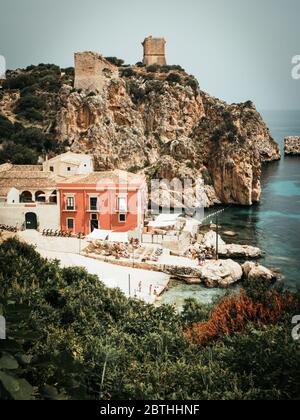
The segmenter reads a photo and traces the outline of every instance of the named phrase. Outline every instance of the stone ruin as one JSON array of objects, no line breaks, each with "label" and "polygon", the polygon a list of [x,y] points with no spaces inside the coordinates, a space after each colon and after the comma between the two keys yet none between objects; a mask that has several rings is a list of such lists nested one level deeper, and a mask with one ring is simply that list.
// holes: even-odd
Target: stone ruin
[{"label": "stone ruin", "polygon": [[115,75],[117,78],[119,73],[118,67],[115,66],[108,61],[101,55],[94,52],[83,52],[81,53],[75,53],[75,81],[74,86],[76,89],[80,89],[91,92],[101,92],[109,79]]},{"label": "stone ruin", "polygon": [[[96,52],[85,52],[75,53],[75,78],[74,87],[77,89],[81,89],[85,91],[99,93],[103,90],[108,80],[114,76],[119,77],[119,71],[118,67],[112,64],[101,55]],[[144,56],[143,61],[146,66],[157,64],[162,66],[166,65],[165,48],[166,42],[164,38],[155,38],[151,37],[146,38],[142,44],[144,48]]]}]

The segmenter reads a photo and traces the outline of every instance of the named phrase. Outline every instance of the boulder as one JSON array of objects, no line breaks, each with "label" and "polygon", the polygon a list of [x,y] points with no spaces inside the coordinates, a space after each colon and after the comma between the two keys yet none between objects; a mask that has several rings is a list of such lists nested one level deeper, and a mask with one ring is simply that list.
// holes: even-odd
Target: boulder
[{"label": "boulder", "polygon": [[259,248],[247,245],[229,244],[228,245],[222,246],[221,245],[220,250],[219,252],[220,256],[230,258],[245,258],[256,259],[261,257],[262,256],[262,252]]},{"label": "boulder", "polygon": [[239,264],[229,259],[230,260],[226,260],[212,261],[208,262],[201,268],[199,268],[200,274],[200,281],[205,284],[208,288],[212,288],[216,287],[225,288],[241,280],[243,275],[243,270]]},{"label": "boulder", "polygon": [[271,270],[259,264],[252,262],[247,262],[242,266],[243,274],[244,272],[244,277],[250,281],[258,280],[259,279],[270,282],[276,281],[277,277],[277,274]]},{"label": "boulder", "polygon": [[[216,243],[217,235],[215,231],[211,230],[205,234],[202,239],[201,242],[202,247],[207,248],[214,248],[216,247]],[[219,242],[219,246],[222,247],[226,245],[225,243],[222,239],[220,235],[218,235]]]},{"label": "boulder", "polygon": [[[262,257],[262,252],[259,248],[247,245],[231,244],[226,244],[219,234],[219,239],[218,243],[219,247],[219,256],[223,258],[227,258],[232,259],[236,258],[239,259],[245,258],[256,259]],[[200,248],[207,250],[207,255],[213,257],[215,256],[216,242],[216,232],[212,230],[205,234],[202,238],[200,242]]]}]

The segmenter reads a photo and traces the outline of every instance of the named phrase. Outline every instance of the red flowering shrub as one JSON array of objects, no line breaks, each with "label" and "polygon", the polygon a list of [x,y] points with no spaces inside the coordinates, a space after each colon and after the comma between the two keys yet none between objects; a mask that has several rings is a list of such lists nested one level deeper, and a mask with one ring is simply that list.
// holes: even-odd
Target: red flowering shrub
[{"label": "red flowering shrub", "polygon": [[297,307],[297,301],[292,294],[281,294],[275,290],[268,292],[267,300],[268,304],[263,304],[255,301],[251,298],[247,296],[243,290],[239,294],[235,293],[231,296],[224,299],[215,306],[211,319],[207,322],[196,323],[187,328],[186,334],[192,343],[199,345],[205,345],[210,341],[224,335],[229,335],[235,332],[244,332],[247,324],[255,324],[259,326],[272,325],[279,322],[285,312]]}]

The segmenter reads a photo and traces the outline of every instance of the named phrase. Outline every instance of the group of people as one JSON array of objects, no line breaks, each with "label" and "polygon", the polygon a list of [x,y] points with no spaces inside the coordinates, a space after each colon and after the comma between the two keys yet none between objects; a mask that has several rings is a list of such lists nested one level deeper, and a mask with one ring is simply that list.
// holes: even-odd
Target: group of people
[{"label": "group of people", "polygon": [[[149,295],[152,296],[150,295],[158,296],[159,294],[159,288],[157,287],[153,287],[152,283],[149,287]],[[142,293],[142,281],[139,281],[137,290],[135,290],[135,297],[136,297]]]},{"label": "group of people", "polygon": [[204,265],[206,260],[206,256],[205,253],[197,252],[194,248],[191,252],[193,261],[194,260],[197,260],[199,266],[203,266]]}]

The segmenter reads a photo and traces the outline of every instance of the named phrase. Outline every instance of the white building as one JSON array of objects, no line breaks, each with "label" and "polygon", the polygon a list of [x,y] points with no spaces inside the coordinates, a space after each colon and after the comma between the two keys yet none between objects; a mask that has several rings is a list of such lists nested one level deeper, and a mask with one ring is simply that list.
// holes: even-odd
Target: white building
[{"label": "white building", "polygon": [[71,152],[68,152],[45,161],[43,164],[43,170],[47,172],[51,172],[59,176],[67,177],[77,175],[91,174],[94,170],[94,165],[92,156],[87,155],[83,154],[78,154]]},{"label": "white building", "polygon": [[60,229],[60,212],[59,197],[56,189],[56,185],[71,176],[92,173],[94,168],[92,156],[76,154],[71,152],[67,152],[52,159],[45,161],[43,165],[14,165],[9,163],[0,165],[0,225],[15,226],[19,228],[32,229]]}]

